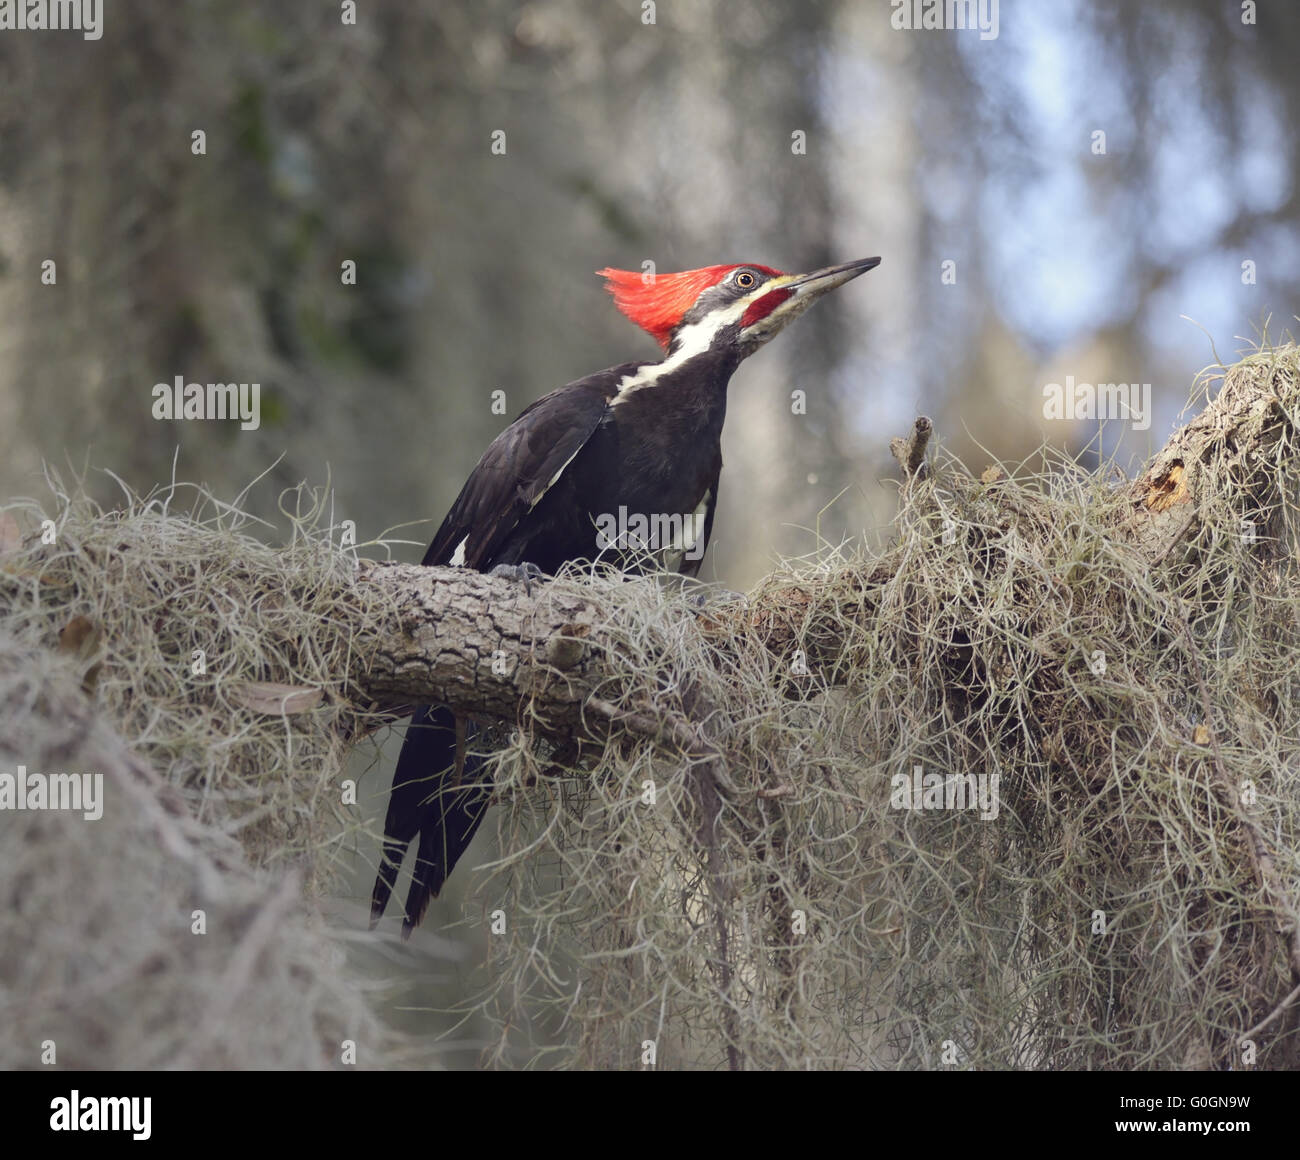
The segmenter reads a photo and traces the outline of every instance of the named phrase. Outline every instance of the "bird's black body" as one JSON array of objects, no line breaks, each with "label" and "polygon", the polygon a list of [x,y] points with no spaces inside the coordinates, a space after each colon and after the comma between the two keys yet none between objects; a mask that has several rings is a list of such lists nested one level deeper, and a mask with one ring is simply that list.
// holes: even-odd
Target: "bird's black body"
[{"label": "bird's black body", "polygon": [[[835,286],[879,261],[871,259],[796,279],[764,267],[714,267],[665,278],[693,278],[691,296],[664,334],[638,317],[637,310],[664,310],[658,301],[619,307],[664,341],[668,354],[660,363],[626,363],[570,383],[533,403],[489,446],[450,509],[422,561],[426,565],[456,565],[487,572],[498,566],[531,564],[549,575],[571,560],[598,560],[626,568],[645,566],[644,544],[624,553],[599,535],[602,520],[620,512],[690,521],[695,533],[671,544],[650,543],[660,566],[695,576],[711,534],[722,462],[721,438],[729,379],[743,359],[784,325],[779,310],[794,318],[808,303],[792,304],[800,287]],[[387,813],[384,855],[372,894],[372,926],[382,916],[407,847],[418,834],[420,840],[402,929],[409,935],[471,841],[483,817],[491,792],[478,759],[464,756],[457,774],[457,724],[448,709],[430,706],[416,712],[399,757]],[[768,305],[755,307],[765,285],[774,288]],[[698,296],[693,285],[716,271],[716,276]]]},{"label": "bird's black body", "polygon": [[694,513],[707,493],[715,495],[721,464],[720,442],[726,404],[726,385],[738,362],[721,352],[695,360],[656,380],[652,388],[620,392],[618,387],[659,364],[626,363],[572,383],[531,404],[489,447],[453,505],[423,559],[425,565],[450,564],[464,540],[463,565],[485,571],[500,565],[531,563],[550,574],[568,561],[598,557],[596,517],[623,508],[636,513]]},{"label": "bird's black body", "polygon": [[[703,504],[704,540],[676,570],[695,575],[710,534],[722,462],[720,444],[732,359],[719,354],[703,391],[698,365],[664,377],[650,389],[632,392],[615,407],[619,384],[634,378],[648,364],[626,363],[572,383],[536,401],[490,445],[448,513],[422,561],[424,565],[449,565],[461,550],[461,565],[485,572],[500,565],[532,564],[550,574],[569,561],[602,559],[631,564],[597,543],[597,517],[623,508],[632,513],[694,514]],[[399,757],[386,819],[385,857],[372,894],[372,918],[382,915],[408,844],[419,834],[416,865],[406,906],[405,931],[413,929],[476,833],[492,789],[481,777],[482,761],[467,755],[458,785],[449,784],[457,752],[456,721],[449,710],[431,705],[416,712]]]}]

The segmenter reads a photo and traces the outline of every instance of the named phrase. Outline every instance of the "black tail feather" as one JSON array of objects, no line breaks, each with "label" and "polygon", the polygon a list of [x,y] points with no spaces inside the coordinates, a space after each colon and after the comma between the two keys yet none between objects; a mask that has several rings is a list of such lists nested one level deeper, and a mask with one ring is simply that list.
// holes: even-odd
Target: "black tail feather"
[{"label": "black tail feather", "polygon": [[[420,921],[472,839],[484,816],[492,787],[480,778],[482,758],[466,756],[460,778],[456,778],[456,731],[454,715],[443,707],[424,707],[413,716],[397,763],[385,824],[384,852],[372,892],[371,929],[377,924],[385,910],[409,844],[418,833],[419,841],[411,885],[407,899],[402,931],[405,939]],[[467,727],[467,742],[473,738],[473,726]]]},{"label": "black tail feather", "polygon": [[444,789],[438,824],[422,828],[406,904],[406,914],[403,925],[403,938],[407,937],[422,920],[431,900],[438,896],[446,880],[472,840],[484,816],[491,794],[491,784],[481,778],[482,758],[468,757],[465,762],[461,785]]},{"label": "black tail feather", "polygon": [[371,928],[377,925],[385,910],[410,841],[426,828],[436,828],[440,823],[441,804],[435,790],[454,760],[455,750],[454,722],[447,711],[426,705],[412,716],[396,767],[387,809],[383,855],[372,891]]}]

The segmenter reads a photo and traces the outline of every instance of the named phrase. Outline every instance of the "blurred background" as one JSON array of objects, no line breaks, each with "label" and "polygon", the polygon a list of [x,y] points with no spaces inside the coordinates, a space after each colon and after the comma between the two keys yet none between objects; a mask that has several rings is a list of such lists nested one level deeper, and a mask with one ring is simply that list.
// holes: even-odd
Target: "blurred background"
[{"label": "blurred background", "polygon": [[[112,500],[107,468],[141,491],[178,475],[230,498],[270,467],[247,502],[270,515],[284,486],[332,482],[338,519],[354,519],[362,542],[413,520],[403,535],[425,542],[489,440],[527,404],[557,385],[658,348],[616,313],[592,271],[607,265],[665,271],[743,259],[797,271],[878,253],[883,266],[834,296],[744,367],[731,387],[721,507],[704,576],[744,589],[784,555],[887,528],[894,502],[888,440],[926,412],[944,441],[978,470],[993,456],[1019,461],[1045,439],[1094,466],[1098,425],[1045,420],[1042,387],[1065,379],[1151,383],[1155,420],[1147,432],[1110,424],[1099,446],[1126,465],[1164,441],[1198,370],[1268,327],[1275,338],[1292,325],[1300,273],[1296,138],[1300,7],[1265,0],[1251,25],[1237,0],[1001,0],[993,38],[974,30],[904,30],[889,0],[362,0],[352,25],[338,0],[136,0],[106,7],[102,40],[59,31],[0,33],[0,495],[39,494],[42,462],[87,475],[92,491]],[[261,383],[262,427],[152,419],[153,385],[185,381]],[[792,411],[793,390],[806,391],[806,414]],[[193,131],[206,133],[206,155],[192,152]],[[42,283],[44,261],[56,262],[57,283]],[[356,262],[355,286],[341,280],[343,262]]]},{"label": "blurred background", "polygon": [[[593,271],[608,265],[664,271],[749,260],[797,272],[879,253],[882,266],[834,295],[742,367],[731,387],[719,515],[702,576],[744,590],[784,556],[889,533],[897,478],[887,447],[922,412],[971,468],[1032,456],[1044,441],[1093,469],[1100,453],[1128,467],[1164,441],[1201,369],[1268,332],[1276,340],[1292,327],[1300,283],[1300,182],[1294,125],[1300,122],[1300,6],[1285,0],[1243,6],[1236,0],[1000,0],[994,38],[973,30],[906,30],[889,0],[359,0],[353,25],[339,0],[134,0],[105,6],[103,36],[0,29],[0,496],[50,498],[41,474],[48,463],[110,505],[121,498],[111,472],[141,493],[175,478],[203,483],[228,501],[265,473],[243,502],[287,533],[277,498],[299,482],[333,486],[335,520],[354,519],[362,544],[398,527],[415,561],[488,442],[530,402],[567,381],[659,349],[616,312]],[[403,969],[413,1009],[454,1002],[483,946],[472,851],[411,949],[426,956],[428,976]],[[261,383],[261,426],[153,419],[153,385],[184,381]],[[1043,388],[1071,376],[1078,382],[1151,383],[1151,426],[1045,419]],[[376,842],[360,851],[347,928],[362,929]],[[367,778],[367,816],[381,819],[396,731]],[[470,1027],[452,1059],[471,1064],[483,1044]]]}]

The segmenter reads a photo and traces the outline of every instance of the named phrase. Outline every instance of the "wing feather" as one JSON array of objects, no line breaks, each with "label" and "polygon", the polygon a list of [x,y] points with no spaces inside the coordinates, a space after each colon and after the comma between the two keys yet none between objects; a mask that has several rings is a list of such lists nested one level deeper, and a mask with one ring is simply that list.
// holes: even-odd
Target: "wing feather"
[{"label": "wing feather", "polygon": [[468,567],[484,571],[493,565],[494,556],[522,518],[539,502],[593,435],[618,389],[618,383],[639,364],[621,365],[559,388],[530,405],[493,441],[475,467],[433,539],[422,562],[426,565],[449,565],[454,558]]}]

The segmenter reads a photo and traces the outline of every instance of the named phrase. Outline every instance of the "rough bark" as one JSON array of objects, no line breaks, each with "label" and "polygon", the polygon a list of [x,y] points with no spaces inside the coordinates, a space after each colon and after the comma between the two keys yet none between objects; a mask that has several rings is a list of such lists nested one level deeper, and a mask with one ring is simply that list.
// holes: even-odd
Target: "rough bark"
[{"label": "rough bark", "polygon": [[1273,519],[1285,497],[1280,474],[1288,466],[1275,455],[1278,446],[1292,435],[1293,421],[1288,409],[1296,406],[1294,382],[1287,366],[1279,365],[1268,372],[1242,364],[1226,374],[1221,392],[1187,425],[1175,431],[1132,486],[1132,516],[1130,528],[1138,545],[1154,563],[1165,560],[1178,545],[1195,539],[1208,502],[1226,494],[1237,504],[1243,520],[1250,520],[1262,540],[1273,529]]},{"label": "rough bark", "polygon": [[357,691],[381,709],[436,702],[475,719],[514,722],[523,703],[530,701],[541,733],[558,741],[581,729],[585,704],[612,674],[600,655],[584,644],[594,625],[608,622],[616,611],[602,605],[595,590],[590,597],[574,593],[568,587],[541,583],[525,584],[464,569],[365,562],[359,581],[379,588],[389,599],[381,603],[386,615],[367,625],[368,639],[358,641],[358,665],[352,676]]}]

